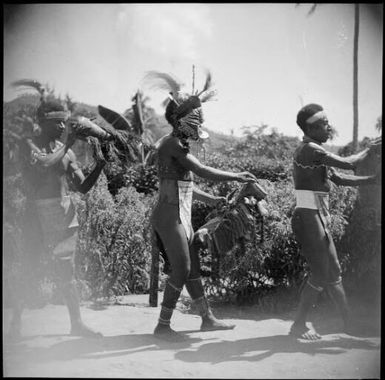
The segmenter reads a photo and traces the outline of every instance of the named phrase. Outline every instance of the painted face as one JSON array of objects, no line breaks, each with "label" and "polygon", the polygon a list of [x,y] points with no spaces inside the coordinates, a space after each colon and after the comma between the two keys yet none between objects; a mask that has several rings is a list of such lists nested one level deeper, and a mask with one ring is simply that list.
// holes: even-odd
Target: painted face
[{"label": "painted face", "polygon": [[200,131],[201,125],[203,122],[203,114],[201,108],[196,108],[191,112],[187,115],[179,120],[179,128],[180,132],[184,134],[187,137],[193,140],[198,140],[200,137],[202,131]]}]

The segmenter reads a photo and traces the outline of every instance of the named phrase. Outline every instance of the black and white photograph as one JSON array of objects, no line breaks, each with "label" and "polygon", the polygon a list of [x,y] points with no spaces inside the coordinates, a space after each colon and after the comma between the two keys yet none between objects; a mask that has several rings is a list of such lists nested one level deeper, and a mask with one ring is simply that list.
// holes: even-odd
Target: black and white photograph
[{"label": "black and white photograph", "polygon": [[3,377],[78,378],[302,379],[381,379],[382,104],[383,74],[383,3],[191,3],[3,3],[3,255],[2,259],[3,331]]}]

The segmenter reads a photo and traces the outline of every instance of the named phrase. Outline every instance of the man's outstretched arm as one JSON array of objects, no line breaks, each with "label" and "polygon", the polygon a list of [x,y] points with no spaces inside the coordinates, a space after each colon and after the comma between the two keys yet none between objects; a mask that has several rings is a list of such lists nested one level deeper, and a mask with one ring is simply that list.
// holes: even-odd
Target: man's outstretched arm
[{"label": "man's outstretched arm", "polygon": [[333,168],[329,168],[329,179],[337,185],[342,186],[352,186],[369,185],[373,185],[379,183],[379,174],[375,175],[367,176],[361,176],[351,175],[339,173]]}]

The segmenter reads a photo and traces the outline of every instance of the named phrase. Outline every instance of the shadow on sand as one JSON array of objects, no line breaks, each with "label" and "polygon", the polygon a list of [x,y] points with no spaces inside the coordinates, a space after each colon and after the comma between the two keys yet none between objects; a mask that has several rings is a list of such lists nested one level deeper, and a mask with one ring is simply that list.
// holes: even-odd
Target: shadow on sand
[{"label": "shadow on sand", "polygon": [[[168,342],[157,338],[152,334],[134,334],[106,337],[95,339],[75,338],[57,343],[41,348],[34,347],[22,341],[15,345],[8,346],[4,353],[12,360],[25,363],[39,363],[58,360],[63,361],[75,359],[92,359],[124,356],[138,352],[149,351],[170,350],[175,351],[175,359],[185,362],[203,362],[218,363],[226,361],[259,361],[278,353],[305,353],[312,355],[320,353],[324,354],[337,355],[351,349],[378,350],[380,346],[369,340],[343,336],[339,336],[311,342],[304,342],[298,341],[286,335],[277,335],[244,339],[233,341],[217,341],[217,338],[207,338],[216,341],[201,344],[204,339],[188,335],[201,332],[198,330],[179,331],[185,339],[180,342]],[[52,335],[34,336],[35,339],[52,339]],[[191,347],[197,343],[199,347]]]},{"label": "shadow on sand", "polygon": [[4,349],[5,356],[22,358],[23,362],[43,362],[59,360],[85,359],[88,357],[93,359],[127,355],[132,353],[144,351],[170,350],[182,350],[188,348],[193,344],[201,341],[202,339],[188,336],[187,334],[200,331],[198,330],[180,331],[184,340],[177,342],[170,342],[157,338],[152,334],[133,334],[96,338],[83,338],[71,337],[67,340],[63,341],[44,347],[37,347],[32,344],[25,344],[34,339],[68,338],[68,335],[40,335],[24,338],[16,342],[5,342]]},{"label": "shadow on sand", "polygon": [[321,354],[328,354],[333,355],[340,354],[348,350],[353,349],[378,350],[379,345],[367,340],[350,337],[338,337],[335,339],[325,339],[317,341],[307,342],[302,342],[292,338],[287,335],[277,335],[272,336],[244,339],[233,341],[224,341],[204,344],[195,350],[185,350],[176,353],[175,358],[187,362],[209,362],[213,364],[222,362],[235,361],[259,361],[279,353],[305,353],[310,355]]}]

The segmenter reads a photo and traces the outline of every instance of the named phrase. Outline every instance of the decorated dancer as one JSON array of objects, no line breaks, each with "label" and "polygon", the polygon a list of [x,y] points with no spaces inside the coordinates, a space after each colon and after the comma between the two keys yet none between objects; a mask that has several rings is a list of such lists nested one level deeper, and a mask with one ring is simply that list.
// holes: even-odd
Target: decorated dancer
[{"label": "decorated dancer", "polygon": [[[42,94],[41,103],[37,110],[37,124],[32,124],[31,129],[35,131],[24,139],[24,168],[23,172],[27,190],[27,209],[23,228],[27,259],[33,266],[28,269],[33,271],[39,262],[39,256],[44,252],[51,256],[53,265],[56,285],[62,290],[69,314],[71,326],[70,335],[93,337],[102,336],[83,323],[80,311],[78,295],[74,280],[74,256],[77,239],[78,222],[75,207],[70,195],[69,190],[87,193],[96,182],[105,164],[104,160],[100,159],[86,178],[77,163],[76,157],[71,147],[75,141],[76,137],[74,133],[69,133],[69,127],[66,122],[70,114],[61,103],[54,99],[45,99],[44,94],[44,89],[37,81],[19,81],[15,84],[34,87]],[[16,336],[20,334],[21,324],[22,306],[20,303],[15,305],[13,318],[11,324],[11,335]],[[101,129],[97,132],[108,136],[108,133]],[[63,142],[58,141],[64,133]]]},{"label": "decorated dancer", "polygon": [[317,104],[308,104],[299,111],[297,117],[297,123],[304,133],[303,141],[294,153],[294,169],[293,174],[296,199],[296,207],[292,217],[292,228],[304,256],[309,266],[310,274],[301,294],[298,314],[291,328],[290,334],[296,337],[309,340],[314,340],[322,338],[317,332],[307,327],[306,318],[310,309],[316,302],[321,291],[325,289],[335,302],[343,319],[345,332],[351,331],[352,324],[347,301],[341,278],[341,270],[335,247],[330,230],[329,198],[330,180],[337,185],[348,186],[356,186],[376,183],[378,179],[376,175],[370,176],[357,176],[338,173],[334,168],[354,170],[356,165],[364,156],[369,148],[355,155],[347,157],[341,157],[325,150],[322,146],[331,136],[332,130],[326,114],[321,106]]},{"label": "decorated dancer", "polygon": [[215,318],[208,304],[200,275],[200,262],[197,249],[194,243],[194,234],[191,222],[191,211],[193,199],[214,204],[223,201],[224,197],[215,197],[194,187],[193,180],[193,173],[203,178],[215,181],[229,181],[252,182],[257,179],[249,172],[233,173],[219,170],[204,165],[194,156],[190,153],[188,139],[197,140],[208,137],[208,133],[200,129],[203,121],[201,103],[209,99],[210,95],[211,78],[209,73],[204,88],[201,92],[194,95],[189,95],[181,92],[179,83],[170,75],[156,72],[152,72],[145,78],[161,88],[167,88],[169,92],[169,101],[166,107],[165,116],[169,124],[173,127],[173,131],[159,140],[156,146],[158,167],[159,187],[159,197],[152,216],[152,223],[159,247],[169,262],[171,271],[165,287],[160,315],[154,334],[159,337],[170,340],[179,339],[178,334],[170,326],[170,321],[184,285],[202,317],[201,331],[214,330],[233,329],[235,325],[229,325]]}]

